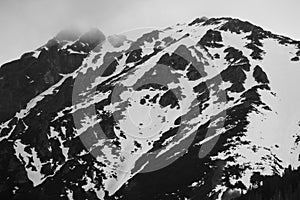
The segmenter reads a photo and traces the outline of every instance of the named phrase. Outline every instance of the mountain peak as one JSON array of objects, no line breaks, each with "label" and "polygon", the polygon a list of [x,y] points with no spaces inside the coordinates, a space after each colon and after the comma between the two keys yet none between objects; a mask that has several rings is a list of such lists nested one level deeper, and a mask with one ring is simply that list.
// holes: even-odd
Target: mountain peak
[{"label": "mountain peak", "polygon": [[295,111],[300,101],[300,96],[292,89],[299,84],[300,43],[286,37],[273,34],[249,22],[227,17],[221,18],[202,17],[190,22],[160,30],[144,31],[132,40],[131,34],[105,36],[99,29],[93,28],[83,34],[73,29],[67,29],[60,32],[43,47],[1,67],[0,75],[0,196],[6,199],[27,199],[28,195],[34,199],[60,199],[71,196],[75,199],[108,199],[133,200],[150,199],[155,200],[178,199],[232,199],[255,187],[265,186],[264,177],[285,172],[284,168],[291,164],[293,168],[300,166],[299,154],[300,144],[300,112]]},{"label": "mountain peak", "polygon": [[203,22],[208,20],[209,19],[205,16],[204,16],[200,18],[197,18],[194,20],[189,24],[187,25],[191,25],[190,26],[195,24]]},{"label": "mountain peak", "polygon": [[62,40],[70,41],[74,41],[78,39],[82,33],[81,32],[78,28],[72,27],[70,28],[68,28],[61,31],[53,38],[57,39],[59,41],[64,41]]},{"label": "mountain peak", "polygon": [[93,28],[91,29],[87,32],[82,35],[79,39],[81,42],[86,43],[90,46],[93,47],[97,46],[97,45],[106,40],[106,37],[103,32],[102,32],[97,28]]}]

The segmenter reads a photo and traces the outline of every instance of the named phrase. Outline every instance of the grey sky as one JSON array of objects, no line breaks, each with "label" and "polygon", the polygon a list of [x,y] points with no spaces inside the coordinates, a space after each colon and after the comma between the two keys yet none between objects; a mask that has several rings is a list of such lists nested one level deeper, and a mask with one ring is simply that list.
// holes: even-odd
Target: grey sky
[{"label": "grey sky", "polygon": [[0,65],[6,62],[17,58],[23,53],[27,51],[33,50],[45,43],[63,28],[72,25],[79,25],[85,27],[97,27],[107,35],[126,31],[137,28],[146,27],[165,27],[179,23],[189,22],[198,17],[206,16],[213,17],[229,16],[247,20],[266,29],[276,33],[288,36],[294,39],[300,40],[300,28],[299,24],[300,14],[300,0],[251,0],[247,1],[241,0],[158,0],[67,0],[0,0],[0,25],[1,29],[0,48]]}]

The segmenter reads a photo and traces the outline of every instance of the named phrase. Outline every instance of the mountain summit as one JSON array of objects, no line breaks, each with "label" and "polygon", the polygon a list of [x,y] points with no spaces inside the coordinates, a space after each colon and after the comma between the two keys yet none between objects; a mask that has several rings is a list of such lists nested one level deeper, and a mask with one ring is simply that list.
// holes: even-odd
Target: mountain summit
[{"label": "mountain summit", "polygon": [[[300,82],[300,42],[284,36],[278,35],[245,21],[229,18],[211,18],[201,17],[191,22],[151,31],[138,35],[136,40],[129,40],[126,34],[106,37],[100,30],[94,29],[84,34],[63,31],[38,49],[24,54],[19,59],[0,66],[0,195],[4,199],[56,199],[154,200],[181,199],[275,199],[287,192],[285,199],[297,199],[297,188],[300,183],[296,179],[289,183],[290,177],[299,177],[300,156],[300,119],[299,104],[300,96],[296,89]],[[270,180],[274,180],[288,188],[270,187]]]}]

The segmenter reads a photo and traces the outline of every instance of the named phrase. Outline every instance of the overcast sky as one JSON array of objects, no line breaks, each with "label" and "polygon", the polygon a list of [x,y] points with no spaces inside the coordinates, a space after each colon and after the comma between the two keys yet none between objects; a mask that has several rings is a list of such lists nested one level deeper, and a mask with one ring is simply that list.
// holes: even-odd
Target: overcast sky
[{"label": "overcast sky", "polygon": [[165,27],[179,23],[189,22],[198,17],[206,16],[213,17],[229,16],[249,21],[266,29],[276,33],[288,36],[294,39],[300,40],[300,0],[251,0],[247,1],[241,0],[172,0],[71,0],[0,0],[0,25],[1,29],[0,46],[0,65],[6,62],[17,58],[26,51],[34,50],[46,42],[63,28],[73,25],[79,25],[85,27],[97,27],[107,35],[127,31],[131,29],[146,27]]}]

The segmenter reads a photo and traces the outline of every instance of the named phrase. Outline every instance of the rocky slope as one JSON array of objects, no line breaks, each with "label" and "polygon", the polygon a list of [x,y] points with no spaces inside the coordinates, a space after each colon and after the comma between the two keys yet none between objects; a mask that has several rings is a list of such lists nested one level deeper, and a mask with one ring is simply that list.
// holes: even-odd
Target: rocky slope
[{"label": "rocky slope", "polygon": [[300,165],[299,154],[300,129],[299,95],[296,88],[299,84],[300,68],[300,42],[272,33],[250,23],[230,18],[198,18],[192,22],[136,34],[134,39],[130,38],[131,33],[106,37],[96,28],[84,34],[63,31],[39,49],[25,54],[19,59],[3,65],[0,69],[0,195],[4,199],[122,199],[127,200],[184,199],[232,199],[248,195],[260,186],[254,177],[282,176],[288,166],[296,169]]}]

